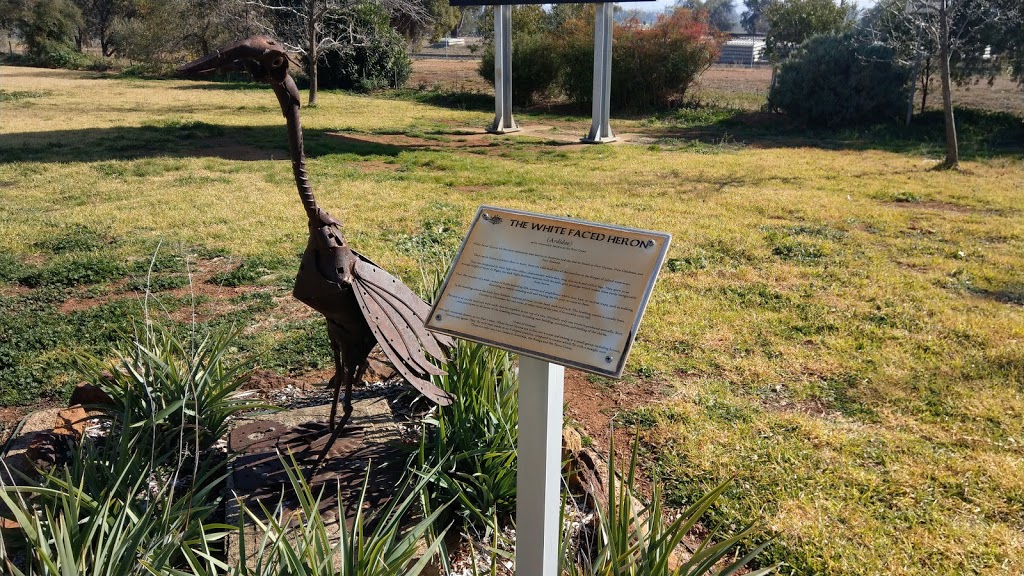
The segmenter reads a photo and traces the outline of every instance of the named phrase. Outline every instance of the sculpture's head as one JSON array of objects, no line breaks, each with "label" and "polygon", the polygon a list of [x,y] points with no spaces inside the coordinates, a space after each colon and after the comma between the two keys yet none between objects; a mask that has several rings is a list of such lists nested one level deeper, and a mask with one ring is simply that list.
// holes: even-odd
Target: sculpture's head
[{"label": "sculpture's head", "polygon": [[184,76],[194,76],[214,72],[247,71],[256,81],[272,84],[282,84],[287,76],[289,63],[288,55],[281,44],[269,36],[253,36],[221,49],[182,66],[177,69],[178,74]]}]

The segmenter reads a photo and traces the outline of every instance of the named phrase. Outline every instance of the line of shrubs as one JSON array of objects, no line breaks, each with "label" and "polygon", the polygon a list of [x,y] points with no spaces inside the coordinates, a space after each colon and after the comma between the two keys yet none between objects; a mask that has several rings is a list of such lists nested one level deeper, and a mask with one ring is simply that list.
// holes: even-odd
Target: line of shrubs
[{"label": "line of shrubs", "polygon": [[[640,111],[674,105],[681,102],[694,80],[716,60],[723,38],[709,23],[706,13],[679,9],[669,14],[662,15],[654,25],[646,27],[635,19],[616,24],[613,32],[611,105],[614,111]],[[533,104],[560,96],[583,109],[591,104],[594,60],[594,10],[592,6],[583,6],[566,14],[555,11],[537,15],[538,7],[522,6],[513,10],[512,71],[513,103],[517,105]],[[494,45],[487,42],[479,72],[486,79],[494,83]]]}]

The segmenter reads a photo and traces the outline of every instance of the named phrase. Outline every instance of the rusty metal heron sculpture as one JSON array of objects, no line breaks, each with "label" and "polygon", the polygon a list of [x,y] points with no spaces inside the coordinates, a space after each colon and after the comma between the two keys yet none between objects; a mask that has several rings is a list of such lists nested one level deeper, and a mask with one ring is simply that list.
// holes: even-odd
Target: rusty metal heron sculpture
[{"label": "rusty metal heron sculpture", "polygon": [[[301,125],[299,92],[289,72],[289,58],[282,45],[270,37],[255,35],[178,68],[179,75],[196,76],[212,72],[247,71],[255,81],[271,84],[286,119],[293,172],[300,199],[308,219],[309,237],[295,282],[293,296],[325,316],[335,365],[335,373],[330,382],[334,392],[330,421],[331,436],[315,462],[317,468],[349,422],[352,412],[352,384],[361,379],[369,364],[368,356],[377,343],[400,374],[427,398],[440,405],[448,405],[453,398],[430,382],[430,375],[444,374],[426,355],[443,361],[452,343],[447,337],[427,331],[423,324],[431,308],[402,282],[350,248],[343,235],[341,223],[318,205],[307,177]],[[338,403],[342,387],[345,391],[342,420],[336,423]]]}]

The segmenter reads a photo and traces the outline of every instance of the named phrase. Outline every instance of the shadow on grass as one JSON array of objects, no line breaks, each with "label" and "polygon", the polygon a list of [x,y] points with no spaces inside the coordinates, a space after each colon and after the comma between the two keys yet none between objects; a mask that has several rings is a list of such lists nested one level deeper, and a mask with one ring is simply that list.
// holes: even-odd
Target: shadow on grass
[{"label": "shadow on grass", "polygon": [[455,110],[470,111],[493,112],[495,108],[494,95],[475,92],[463,92],[433,91],[409,89],[399,89],[384,92],[380,95],[386,98],[409,101]]},{"label": "shadow on grass", "polygon": [[[910,127],[894,123],[831,130],[812,128],[796,124],[781,114],[759,113],[710,114],[700,109],[682,110],[662,120],[668,123],[677,122],[680,126],[650,130],[649,135],[667,139],[689,139],[712,144],[737,143],[764,148],[810,147],[831,150],[879,150],[905,154],[922,154],[940,157],[944,154],[945,127],[942,111],[929,111],[914,118]],[[971,109],[956,109],[956,118],[961,158],[965,160],[1024,155],[1024,118],[1007,113],[982,111]]]},{"label": "shadow on grass", "polygon": [[[152,157],[213,157],[239,161],[257,161],[289,158],[285,126],[230,126],[200,122],[173,122],[158,126],[122,127],[54,131],[22,134],[0,134],[0,164],[20,162],[93,162],[107,160],[122,160]],[[307,157],[331,155],[380,156],[396,156],[403,152],[425,148],[414,144],[400,145],[362,140],[323,130],[304,130]]]}]

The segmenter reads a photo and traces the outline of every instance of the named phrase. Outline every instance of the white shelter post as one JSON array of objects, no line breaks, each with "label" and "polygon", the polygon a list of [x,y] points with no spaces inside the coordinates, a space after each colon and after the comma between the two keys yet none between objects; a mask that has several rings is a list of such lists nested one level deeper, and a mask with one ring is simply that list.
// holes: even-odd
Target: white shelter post
[{"label": "white shelter post", "polygon": [[488,128],[488,132],[502,134],[519,130],[512,116],[512,53],[511,23],[512,5],[501,5],[494,8],[495,76],[495,117],[492,125]]},{"label": "white shelter post", "polygon": [[588,136],[581,140],[587,143],[598,143],[614,141],[616,139],[610,127],[610,103],[612,60],[613,12],[613,3],[607,2],[596,5],[593,90],[592,125]]},{"label": "white shelter post", "polygon": [[564,366],[521,355],[519,359],[519,393],[518,451],[515,570],[518,576],[557,576],[558,568],[561,469],[561,441],[562,435]]}]

